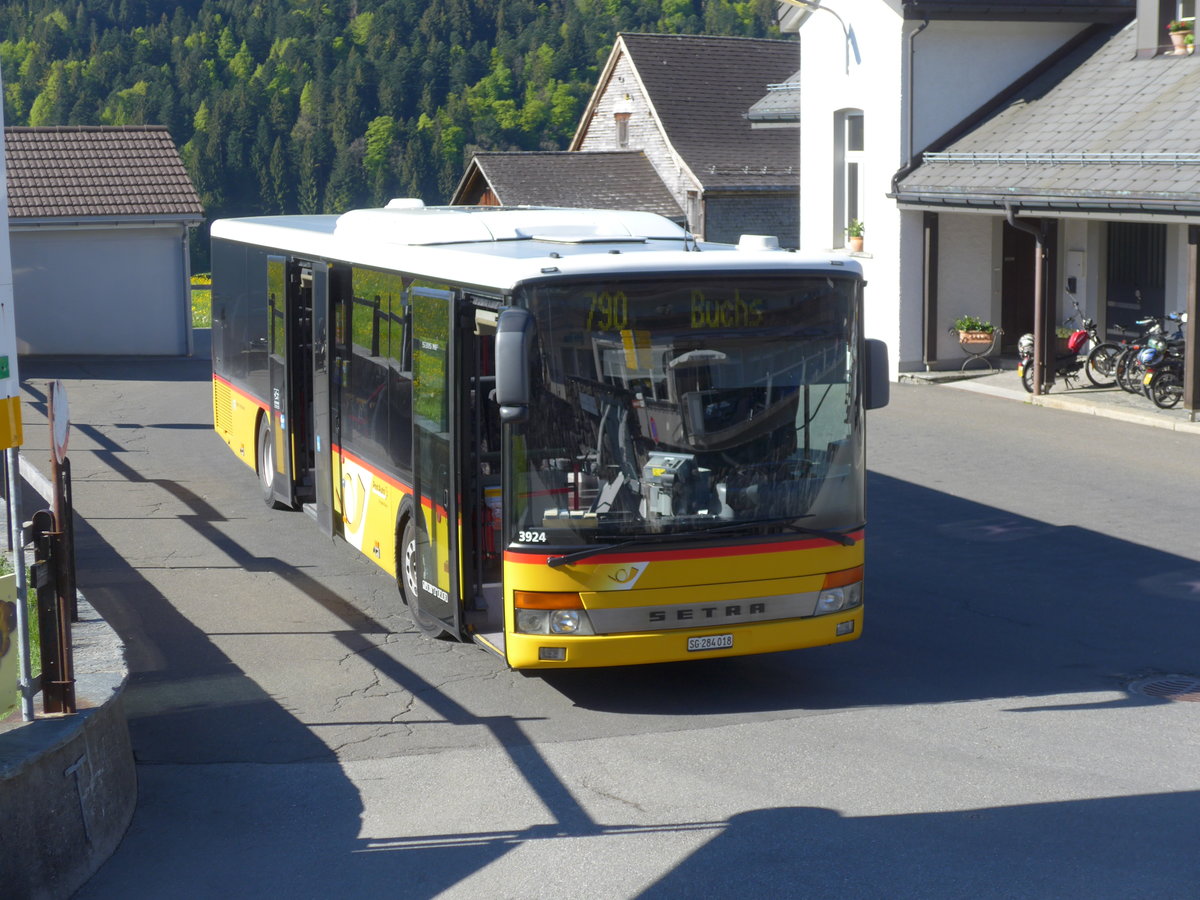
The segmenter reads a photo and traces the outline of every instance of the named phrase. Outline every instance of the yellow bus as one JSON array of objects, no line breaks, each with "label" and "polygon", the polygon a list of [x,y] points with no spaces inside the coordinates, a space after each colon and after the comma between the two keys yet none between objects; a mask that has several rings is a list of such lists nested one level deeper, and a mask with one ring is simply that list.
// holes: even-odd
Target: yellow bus
[{"label": "yellow bus", "polygon": [[402,200],[337,216],[287,216],[221,220],[212,224],[213,400],[215,430],[256,473],[267,505],[305,510],[324,534],[344,539],[395,577],[416,629],[430,636],[475,641],[520,669],[606,666],[761,653],[852,641],[862,632],[864,548],[864,410],[887,403],[887,348],[863,337],[862,272],[851,258],[780,250],[772,238],[746,235],[737,246],[699,242],[671,221],[648,213],[600,210],[436,207]]}]

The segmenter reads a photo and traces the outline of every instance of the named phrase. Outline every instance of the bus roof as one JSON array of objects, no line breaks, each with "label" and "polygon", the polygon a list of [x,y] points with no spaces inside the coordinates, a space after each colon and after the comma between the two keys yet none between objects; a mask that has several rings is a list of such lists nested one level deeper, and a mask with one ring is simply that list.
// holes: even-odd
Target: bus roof
[{"label": "bus roof", "polygon": [[662,272],[686,270],[827,270],[832,273],[861,275],[858,263],[839,254],[806,254],[767,248],[773,240],[747,235],[739,245],[696,242],[683,228],[656,214],[632,211],[521,207],[425,207],[418,201],[395,201],[386,208],[355,210],[339,215],[298,215],[216,220],[211,227],[212,237],[271,248],[294,255],[396,270],[439,280],[464,282],[508,291],[527,279],[591,276],[610,277],[619,272]]}]

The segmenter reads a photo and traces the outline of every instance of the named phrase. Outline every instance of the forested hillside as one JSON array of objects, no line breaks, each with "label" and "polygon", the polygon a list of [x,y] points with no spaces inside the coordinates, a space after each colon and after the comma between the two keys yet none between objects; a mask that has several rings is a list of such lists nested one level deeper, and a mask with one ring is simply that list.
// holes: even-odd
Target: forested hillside
[{"label": "forested hillside", "polygon": [[169,126],[210,217],[255,213],[337,211],[398,196],[419,196],[433,202],[447,200],[472,149],[559,149],[569,140],[617,31],[767,35],[772,31],[772,0],[318,0],[79,0],[0,3],[0,63],[4,80],[5,122],[10,125],[159,124]]}]

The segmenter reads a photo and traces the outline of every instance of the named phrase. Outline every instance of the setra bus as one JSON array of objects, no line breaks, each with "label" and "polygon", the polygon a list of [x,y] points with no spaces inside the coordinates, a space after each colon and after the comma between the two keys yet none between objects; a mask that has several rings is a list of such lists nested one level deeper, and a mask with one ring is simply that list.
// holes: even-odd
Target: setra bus
[{"label": "setra bus", "polygon": [[665,218],[641,212],[526,208],[428,207],[399,199],[382,209],[354,210],[339,216],[286,216],[220,220],[212,225],[213,407],[217,434],[256,472],[267,504],[307,511],[324,534],[343,538],[395,577],[416,629],[427,635],[477,641],[520,669],[619,665],[770,652],[853,640],[862,631],[864,547],[864,410],[887,403],[887,348],[863,337],[862,272],[853,259],[780,250],[772,238],[745,236],[738,246],[702,243]]}]

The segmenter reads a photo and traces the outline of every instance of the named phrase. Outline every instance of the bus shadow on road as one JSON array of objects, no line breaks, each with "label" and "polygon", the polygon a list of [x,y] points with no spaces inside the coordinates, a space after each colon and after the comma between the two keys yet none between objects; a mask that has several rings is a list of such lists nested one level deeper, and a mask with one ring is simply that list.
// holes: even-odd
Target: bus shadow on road
[{"label": "bus shadow on road", "polygon": [[853,643],[765,656],[702,660],[648,667],[550,673],[544,680],[582,707],[610,712],[683,716],[797,712],[869,706],[1098,693],[1096,708],[1168,701],[1128,691],[1130,685],[1162,673],[1198,674],[1193,635],[1200,633],[1200,558],[1187,558],[1075,525],[1057,526],[872,472],[869,481],[869,525],[867,531],[866,619],[862,638]]}]

